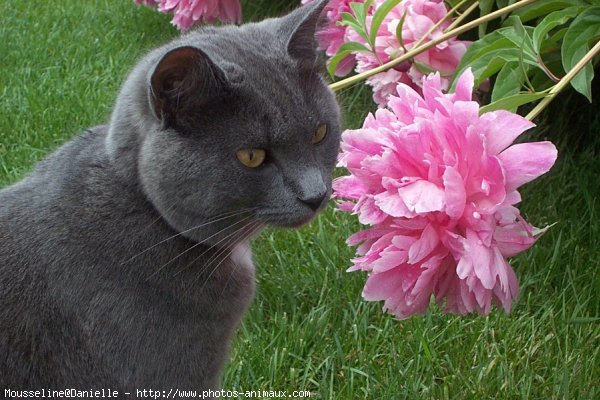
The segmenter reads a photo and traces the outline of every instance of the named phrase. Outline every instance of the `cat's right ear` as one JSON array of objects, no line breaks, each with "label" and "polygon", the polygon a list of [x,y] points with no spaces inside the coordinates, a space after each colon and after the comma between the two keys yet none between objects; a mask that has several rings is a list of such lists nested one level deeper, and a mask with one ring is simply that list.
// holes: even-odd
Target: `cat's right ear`
[{"label": "cat's right ear", "polygon": [[328,3],[328,0],[317,0],[298,8],[282,19],[281,31],[284,37],[288,37],[287,44],[287,48],[288,54],[302,66],[312,70],[315,65],[317,57],[315,34],[319,29],[320,25],[324,23],[323,12]]},{"label": "cat's right ear", "polygon": [[149,98],[151,107],[155,115],[166,127],[176,124],[178,117],[192,107],[196,109],[204,104],[225,93],[227,85],[227,79],[224,72],[212,61],[208,55],[198,48],[187,46],[183,46],[172,50],[165,54],[156,67],[150,79],[150,89]]}]

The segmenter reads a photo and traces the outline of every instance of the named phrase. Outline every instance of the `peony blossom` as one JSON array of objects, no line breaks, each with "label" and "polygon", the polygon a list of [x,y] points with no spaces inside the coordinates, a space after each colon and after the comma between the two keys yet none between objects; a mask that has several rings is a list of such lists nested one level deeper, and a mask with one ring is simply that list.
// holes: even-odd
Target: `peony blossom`
[{"label": "peony blossom", "polygon": [[[442,35],[444,30],[450,25],[451,21],[446,18],[448,12],[443,0],[404,0],[391,10],[384,20],[378,32],[375,42],[375,53],[356,53],[355,57],[357,61],[356,71],[360,73],[370,70],[403,54],[420,41],[422,37],[427,36],[421,43],[434,39]],[[453,74],[468,46],[469,42],[463,41],[453,38],[438,45],[416,56],[414,60],[401,64],[390,70],[367,79],[367,83],[374,88],[374,100],[378,105],[383,106],[387,103],[387,97],[395,92],[396,85],[400,82],[408,84],[419,92],[424,70],[431,69],[441,72],[442,89],[448,89],[449,77]],[[365,43],[353,30],[347,29],[346,40]],[[397,27],[404,15],[404,20],[401,31],[402,41],[402,46],[396,36]],[[429,31],[436,23],[444,19],[442,23],[430,32]],[[385,0],[375,0],[376,7],[380,6]],[[366,25],[370,26],[372,17],[368,16]]]},{"label": "peony blossom", "polygon": [[209,23],[213,23],[218,19],[224,22],[237,23],[241,22],[241,6],[239,0],[134,0],[136,3],[157,7],[160,12],[167,13],[172,13],[174,16],[171,22],[181,30],[187,30],[192,26],[204,22]]},{"label": "peony blossom", "polygon": [[[336,75],[344,76],[354,68],[358,73],[365,72],[400,56],[417,44],[439,37],[452,21],[446,17],[448,12],[443,0],[404,0],[394,7],[386,16],[377,33],[374,52],[356,52],[345,57],[336,68]],[[397,83],[406,83],[419,92],[423,70],[435,70],[440,72],[442,76],[441,80],[443,89],[448,89],[449,76],[453,74],[470,42],[460,40],[453,38],[434,47],[416,56],[414,60],[403,63],[367,79],[366,83],[373,87],[373,98],[378,105],[385,106],[388,96],[394,93]],[[351,13],[350,4],[353,0],[330,0],[325,9],[327,20],[326,26],[316,34],[321,49],[325,50],[327,56],[332,57],[336,55],[341,45],[347,42],[358,42],[366,45],[365,41],[353,28],[341,25],[342,13]],[[369,30],[375,10],[383,4],[385,0],[375,0],[368,14],[366,24]],[[398,25],[404,16],[404,20],[401,31],[402,45],[398,40],[396,35]],[[315,0],[302,0],[303,5]],[[444,20],[438,26],[432,29],[438,22]]]},{"label": "peony blossom", "polygon": [[508,313],[518,293],[517,278],[507,259],[531,247],[541,232],[525,221],[516,206],[520,201],[519,187],[547,172],[556,161],[557,151],[551,142],[511,144],[521,133],[535,125],[518,115],[505,111],[495,111],[479,115],[479,105],[472,100],[473,76],[469,68],[458,78],[455,93],[445,94],[441,77],[438,73],[422,78],[422,96],[407,84],[399,84],[395,95],[390,96],[388,105],[366,118],[362,129],[344,131],[339,164],[351,173],[334,181],[335,196],[340,199],[339,208],[357,214],[360,222],[371,227],[348,238],[348,245],[358,245],[357,254],[349,271],[363,270],[370,272],[362,294],[366,300],[385,300],[384,309],[401,319],[426,310],[432,296],[445,311],[463,315],[470,312],[488,314],[493,303]]}]

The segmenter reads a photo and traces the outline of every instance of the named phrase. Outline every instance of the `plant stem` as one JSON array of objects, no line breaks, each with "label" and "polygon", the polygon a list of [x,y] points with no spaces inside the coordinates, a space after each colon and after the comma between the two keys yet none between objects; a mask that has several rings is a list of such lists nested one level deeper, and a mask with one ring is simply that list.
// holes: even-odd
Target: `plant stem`
[{"label": "plant stem", "polygon": [[330,84],[330,88],[334,91],[338,91],[379,73],[387,70],[405,61],[410,59],[423,52],[449,39],[465,32],[481,24],[492,20],[498,17],[509,13],[515,10],[539,0],[522,0],[509,6],[505,7],[487,15],[474,20],[466,24],[445,33],[439,37],[420,46],[413,49],[401,56],[373,69]]},{"label": "plant stem", "polygon": [[464,11],[461,15],[457,17],[455,21],[452,22],[450,26],[446,29],[446,31],[450,31],[455,28],[473,11],[479,6],[479,1],[476,1]]},{"label": "plant stem", "polygon": [[560,93],[585,66],[589,62],[598,54],[600,53],[600,41],[598,41],[594,47],[586,53],[586,55],[555,85],[552,88],[549,92],[548,96],[542,99],[536,106],[525,118],[531,121],[536,118],[547,105]]},{"label": "plant stem", "polygon": [[556,83],[557,83],[561,80],[560,79],[554,75],[550,69],[546,66],[541,57],[539,53],[536,56],[536,57],[538,64],[543,70],[550,79]]},{"label": "plant stem", "polygon": [[448,13],[441,19],[428,29],[428,30],[418,41],[414,43],[412,47],[415,48],[422,44],[425,39],[437,28],[444,22],[449,18],[450,18],[455,11],[467,1],[468,0],[462,0],[462,1],[458,3],[455,7],[448,11]]}]

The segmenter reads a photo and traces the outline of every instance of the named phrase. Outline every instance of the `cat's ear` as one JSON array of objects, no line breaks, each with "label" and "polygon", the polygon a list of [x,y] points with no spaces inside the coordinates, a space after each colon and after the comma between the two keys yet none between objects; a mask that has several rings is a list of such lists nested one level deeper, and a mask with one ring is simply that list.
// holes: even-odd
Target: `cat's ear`
[{"label": "cat's ear", "polygon": [[316,50],[317,44],[315,38],[315,34],[323,20],[322,15],[323,11],[329,0],[316,0],[311,3],[298,8],[283,19],[282,29],[288,38],[287,45],[288,54],[299,62],[310,67],[314,66],[317,55]]},{"label": "cat's ear", "polygon": [[150,103],[156,117],[161,120],[167,126],[171,125],[176,121],[178,114],[184,112],[192,106],[197,107],[221,95],[226,91],[227,79],[225,74],[210,58],[206,53],[196,47],[186,46],[177,48],[166,53],[156,66],[150,78]]}]

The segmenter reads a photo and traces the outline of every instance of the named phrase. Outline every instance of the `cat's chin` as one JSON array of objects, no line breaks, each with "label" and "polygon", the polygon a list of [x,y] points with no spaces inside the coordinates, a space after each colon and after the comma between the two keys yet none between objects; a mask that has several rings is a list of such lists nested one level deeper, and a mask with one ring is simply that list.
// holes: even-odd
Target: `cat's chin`
[{"label": "cat's chin", "polygon": [[315,218],[314,217],[300,221],[296,221],[287,223],[280,223],[275,226],[278,226],[284,228],[299,228],[305,225],[310,223]]},{"label": "cat's chin", "polygon": [[274,227],[285,228],[298,228],[304,225],[308,224],[313,221],[318,214],[317,211],[311,215],[300,218],[296,217],[284,217],[270,218],[264,222],[269,225]]},{"label": "cat's chin", "polygon": [[304,225],[311,223],[326,206],[324,202],[321,206],[314,210],[310,210],[309,207],[303,207],[297,208],[290,212],[290,210],[275,209],[267,210],[259,210],[255,215],[258,220],[269,226],[281,228],[298,228]]}]

